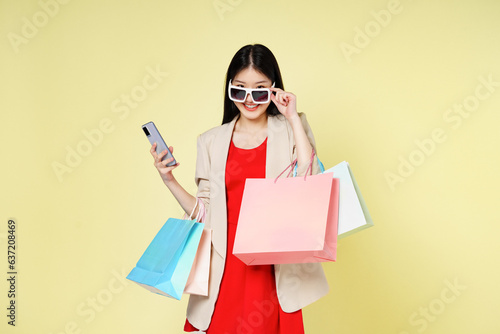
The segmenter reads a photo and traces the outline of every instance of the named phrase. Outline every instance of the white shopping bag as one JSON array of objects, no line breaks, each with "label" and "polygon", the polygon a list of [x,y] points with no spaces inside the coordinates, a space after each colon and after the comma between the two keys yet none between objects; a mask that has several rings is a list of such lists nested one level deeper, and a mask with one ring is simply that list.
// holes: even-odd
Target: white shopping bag
[{"label": "white shopping bag", "polygon": [[350,168],[348,162],[344,161],[325,171],[324,173],[333,172],[335,178],[340,179],[339,196],[339,207],[338,230],[338,239],[345,237],[372,226],[374,225],[364,200]]}]

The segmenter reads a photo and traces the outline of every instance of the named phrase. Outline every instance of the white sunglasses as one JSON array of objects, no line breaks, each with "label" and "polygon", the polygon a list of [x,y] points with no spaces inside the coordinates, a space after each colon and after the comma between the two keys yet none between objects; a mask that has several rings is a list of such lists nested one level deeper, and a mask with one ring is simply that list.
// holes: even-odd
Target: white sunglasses
[{"label": "white sunglasses", "polygon": [[[269,102],[270,98],[271,92],[269,88],[259,88],[253,89],[240,87],[232,85],[232,80],[230,80],[228,88],[228,92],[230,100],[237,102],[245,102],[247,95],[250,94],[252,101],[256,104],[264,104]],[[275,83],[271,86],[274,87]]]}]

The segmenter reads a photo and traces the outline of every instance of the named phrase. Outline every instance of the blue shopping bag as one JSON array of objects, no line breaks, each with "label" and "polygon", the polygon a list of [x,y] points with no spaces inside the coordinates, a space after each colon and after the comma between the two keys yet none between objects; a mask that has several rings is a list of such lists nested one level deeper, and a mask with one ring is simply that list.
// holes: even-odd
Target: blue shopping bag
[{"label": "blue shopping bag", "polygon": [[138,262],[136,266],[129,274],[126,278],[137,283],[150,291],[179,300],[181,299],[197,250],[205,223],[199,223],[194,220],[189,220],[169,218],[154,238]]}]

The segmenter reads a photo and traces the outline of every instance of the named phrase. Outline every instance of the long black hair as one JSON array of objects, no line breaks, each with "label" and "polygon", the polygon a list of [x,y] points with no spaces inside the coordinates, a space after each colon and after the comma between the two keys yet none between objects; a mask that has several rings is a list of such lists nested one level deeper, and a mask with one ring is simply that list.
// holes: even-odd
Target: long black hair
[{"label": "long black hair", "polygon": [[[276,88],[284,89],[280,70],[277,62],[272,52],[266,47],[260,44],[254,44],[252,45],[247,45],[238,50],[231,61],[226,74],[226,78],[224,94],[224,112],[222,125],[231,121],[240,113],[234,102],[229,99],[228,90],[229,81],[234,79],[234,78],[240,71],[250,67],[263,74],[269,78],[274,83]],[[280,114],[273,101],[271,102],[266,111],[268,115],[273,116]]]}]

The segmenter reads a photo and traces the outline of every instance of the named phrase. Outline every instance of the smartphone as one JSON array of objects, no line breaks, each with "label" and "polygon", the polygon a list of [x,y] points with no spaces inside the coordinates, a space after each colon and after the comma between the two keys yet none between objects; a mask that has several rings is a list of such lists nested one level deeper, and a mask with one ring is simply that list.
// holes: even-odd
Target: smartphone
[{"label": "smartphone", "polygon": [[[148,139],[152,146],[156,142],[157,144],[156,149],[156,153],[159,154],[165,150],[169,152],[162,158],[162,162],[163,161],[172,157],[173,156],[158,130],[153,122],[149,122],[141,126]],[[172,166],[178,163],[174,160],[165,166]]]}]

